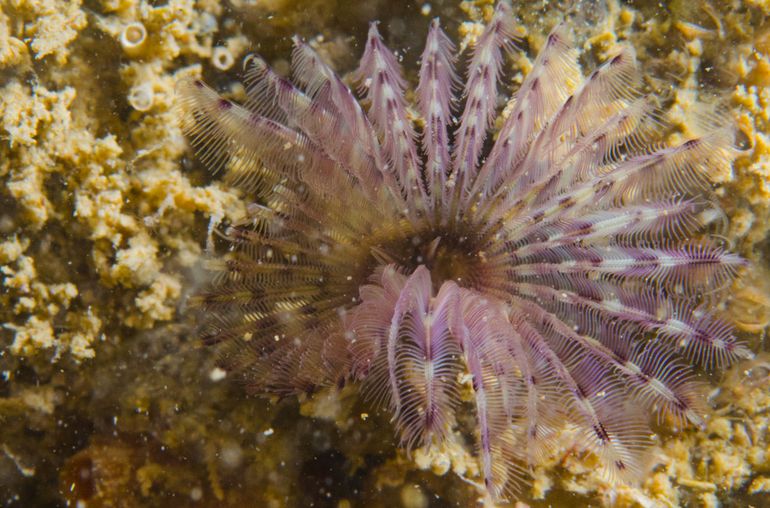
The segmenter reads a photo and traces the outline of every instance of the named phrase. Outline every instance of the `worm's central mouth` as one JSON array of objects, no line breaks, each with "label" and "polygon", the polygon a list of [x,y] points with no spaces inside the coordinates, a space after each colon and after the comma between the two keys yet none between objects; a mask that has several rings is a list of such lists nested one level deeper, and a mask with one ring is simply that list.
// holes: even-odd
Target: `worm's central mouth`
[{"label": "worm's central mouth", "polygon": [[370,249],[377,265],[395,264],[406,273],[412,273],[418,266],[424,266],[430,271],[433,287],[437,291],[445,281],[453,281],[462,287],[482,289],[487,286],[487,275],[492,267],[488,263],[485,251],[480,246],[480,242],[474,234],[459,229],[438,231],[434,228],[428,228],[423,234],[417,233],[408,238],[401,238],[397,241],[381,242]]}]

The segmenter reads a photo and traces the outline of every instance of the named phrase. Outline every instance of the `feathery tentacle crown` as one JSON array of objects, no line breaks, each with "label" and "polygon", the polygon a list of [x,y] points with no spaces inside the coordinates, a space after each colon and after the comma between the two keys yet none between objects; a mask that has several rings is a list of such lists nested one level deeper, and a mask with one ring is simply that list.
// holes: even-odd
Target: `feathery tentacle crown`
[{"label": "feathery tentacle crown", "polygon": [[[499,498],[514,489],[526,466],[548,450],[562,421],[574,422],[613,478],[632,479],[640,474],[640,457],[649,440],[646,411],[682,423],[702,424],[702,408],[693,368],[720,368],[750,353],[709,310],[743,262],[703,232],[721,213],[707,198],[709,167],[732,163],[728,133],[719,131],[667,148],[652,145],[660,126],[650,100],[637,92],[635,55],[629,48],[616,54],[584,79],[563,26],[550,33],[535,63],[503,114],[497,110],[504,55],[513,50],[512,16],[503,2],[470,53],[461,88],[453,45],[434,19],[421,60],[415,105],[404,98],[408,83],[373,23],[355,79],[360,85],[361,101],[309,46],[297,39],[293,55],[293,82],[277,75],[256,55],[245,61],[246,104],[239,105],[222,98],[198,80],[179,83],[185,129],[203,161],[254,198],[247,218],[227,230],[234,251],[218,265],[219,277],[199,300],[208,317],[204,341],[219,344],[223,362],[258,392],[286,394],[358,380],[368,396],[391,411],[403,446],[411,448],[445,440],[455,423],[464,373],[471,379],[480,465],[490,495]],[[502,114],[496,139],[491,128]]]}]

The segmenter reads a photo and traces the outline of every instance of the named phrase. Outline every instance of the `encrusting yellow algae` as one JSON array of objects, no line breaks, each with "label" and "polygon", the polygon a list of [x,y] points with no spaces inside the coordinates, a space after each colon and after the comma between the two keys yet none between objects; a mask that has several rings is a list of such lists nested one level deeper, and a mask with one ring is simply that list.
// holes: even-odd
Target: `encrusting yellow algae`
[{"label": "encrusting yellow algae", "polygon": [[62,65],[67,63],[70,51],[70,45],[87,25],[86,14],[81,8],[82,0],[7,0],[2,3],[16,24],[23,24],[23,32],[10,39],[9,46],[19,48],[18,41],[28,40],[29,48],[35,59],[41,59],[50,55],[54,57],[57,64]]},{"label": "encrusting yellow algae", "polygon": [[[216,369],[210,352],[194,342],[195,319],[186,311],[186,298],[207,280],[202,264],[207,250],[222,249],[214,226],[240,219],[245,213],[244,197],[209,175],[193,160],[178,126],[174,86],[183,77],[215,76],[221,89],[238,96],[232,84],[245,54],[256,50],[284,67],[294,32],[306,37],[343,72],[351,70],[369,19],[393,27],[393,47],[419,47],[422,34],[412,35],[411,27],[424,27],[426,14],[449,22],[448,31],[467,46],[491,11],[492,1],[394,3],[315,0],[254,2],[113,0],[0,0],[0,316],[0,423],[0,496],[22,505],[177,506],[433,506],[437,497],[454,506],[470,506],[478,500],[479,463],[463,436],[462,420],[455,440],[443,450],[417,450],[412,458],[395,451],[387,415],[375,414],[349,390],[321,392],[301,402],[253,399]],[[674,82],[661,105],[675,137],[698,126],[698,119],[722,109],[735,120],[744,152],[732,168],[719,168],[720,198],[730,221],[721,234],[755,265],[736,285],[727,308],[737,326],[761,348],[770,317],[770,275],[767,270],[770,203],[770,26],[765,20],[770,4],[756,0],[725,2],[607,2],[513,2],[528,52],[514,61],[513,80],[521,80],[549,30],[569,8],[586,60],[599,60],[621,42],[631,41],[644,67],[647,87],[655,91]],[[596,472],[595,461],[569,428],[523,490],[523,503],[542,506],[755,506],[770,503],[770,359],[762,355],[735,367],[719,382],[709,398],[715,410],[704,432],[690,427],[660,436],[649,475],[636,486],[612,486]],[[714,103],[714,111],[695,111],[694,104]]]}]

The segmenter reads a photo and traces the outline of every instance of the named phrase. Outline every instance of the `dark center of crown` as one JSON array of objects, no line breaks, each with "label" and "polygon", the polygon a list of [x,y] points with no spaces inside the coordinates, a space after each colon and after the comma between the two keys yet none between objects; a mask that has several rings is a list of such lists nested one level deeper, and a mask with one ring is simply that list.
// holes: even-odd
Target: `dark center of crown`
[{"label": "dark center of crown", "polygon": [[438,291],[443,283],[450,280],[462,287],[479,288],[485,286],[484,275],[487,271],[485,254],[480,248],[479,241],[476,236],[460,228],[442,231],[427,227],[422,233],[413,235],[407,243],[403,240],[381,244],[374,254],[380,263],[393,263],[401,267],[405,273],[412,273],[418,266],[423,265],[430,270],[434,291]]},{"label": "dark center of crown", "polygon": [[469,243],[467,238],[439,237],[424,247],[422,256],[424,265],[429,269],[434,287],[436,291],[446,280],[451,280],[462,286],[475,286],[474,282],[477,275],[476,265],[478,261],[478,257]]}]

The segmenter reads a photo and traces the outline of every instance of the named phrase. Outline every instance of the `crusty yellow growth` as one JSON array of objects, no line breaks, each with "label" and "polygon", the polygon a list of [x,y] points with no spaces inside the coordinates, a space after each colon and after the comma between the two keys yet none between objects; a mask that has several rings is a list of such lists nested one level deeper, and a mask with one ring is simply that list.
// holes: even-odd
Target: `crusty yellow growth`
[{"label": "crusty yellow growth", "polygon": [[[0,245],[1,303],[0,319],[11,338],[9,353],[31,357],[44,350],[58,358],[68,355],[77,360],[95,357],[98,343],[118,327],[151,328],[156,322],[174,320],[182,290],[184,269],[198,263],[204,244],[191,226],[196,212],[216,220],[240,217],[244,205],[236,194],[218,184],[194,186],[177,162],[187,147],[176,126],[174,86],[179,77],[200,75],[200,65],[181,68],[174,60],[183,54],[209,58],[215,32],[199,35],[196,27],[213,22],[216,30],[217,5],[207,11],[195,10],[193,0],[173,0],[155,8],[138,1],[105,2],[104,12],[87,14],[79,2],[16,0],[0,3],[0,67],[11,67],[10,77],[0,89],[0,174],[3,180],[0,198],[13,205],[2,213],[3,232],[15,232]],[[147,34],[140,53],[123,60],[101,48],[121,51],[121,29],[132,23],[141,23]],[[238,35],[225,39],[225,45],[238,57],[245,51],[245,39]],[[22,79],[31,57],[46,63],[36,74],[36,81]],[[131,102],[131,91],[138,89],[147,91],[148,107],[143,112]],[[100,38],[97,42],[81,32],[92,20]],[[102,297],[109,290],[112,300]]]},{"label": "crusty yellow growth", "polygon": [[[90,0],[40,0],[0,0],[0,283],[0,329],[5,397],[0,399],[0,461],[12,465],[4,487],[12,490],[23,480],[56,487],[49,460],[63,460],[60,491],[77,505],[83,459],[94,461],[97,481],[121,478],[121,466],[129,464],[131,492],[118,489],[86,502],[163,504],[153,497],[164,492],[205,505],[242,506],[246,502],[282,507],[304,463],[324,451],[296,444],[340,434],[335,445],[365,482],[395,495],[339,501],[339,506],[387,506],[402,495],[410,501],[422,497],[404,484],[420,482],[462,507],[472,502],[474,487],[457,479],[478,479],[478,464],[471,448],[458,442],[430,457],[421,451],[387,461],[373,415],[350,410],[349,400],[328,392],[303,402],[301,413],[334,423],[283,417],[290,429],[272,425],[277,406],[234,397],[218,372],[175,351],[138,359],[133,344],[155,327],[165,337],[180,320],[179,303],[202,277],[194,268],[204,254],[207,224],[244,216],[243,197],[179,164],[188,148],[176,125],[174,87],[179,79],[211,71],[214,46],[225,46],[234,58],[233,75],[251,43],[264,45],[264,33],[287,35],[300,31],[332,62],[347,61],[361,54],[349,37],[376,16],[387,26],[393,2],[367,2],[367,14],[346,26],[333,26],[336,14],[360,3],[355,0],[167,0]],[[770,94],[770,30],[746,23],[746,8],[756,17],[770,11],[768,0],[670,2],[673,10],[693,6],[672,21],[649,0],[624,8],[612,0],[605,2],[612,15],[575,27],[588,55],[602,55],[625,38],[632,42],[645,68],[667,73],[666,82],[679,78],[667,118],[687,130],[698,94],[725,93],[749,148],[732,175],[725,174],[724,205],[732,221],[726,236],[748,257],[770,228]],[[591,472],[592,456],[581,455],[568,428],[559,449],[536,470],[529,495],[555,505],[674,506],[708,504],[726,488],[746,488],[751,496],[770,491],[770,445],[767,438],[768,386],[761,378],[740,374],[751,366],[739,365],[723,385],[720,400],[724,412],[708,428],[713,434],[689,431],[660,442],[659,466],[640,488],[610,492]],[[770,319],[768,289],[751,281],[769,279],[763,271],[748,278],[730,308],[746,333],[763,333]],[[534,50],[563,14],[552,6],[560,2],[516,2],[522,35]],[[462,1],[466,21],[459,34],[468,44],[491,10],[493,0]],[[119,43],[124,29],[135,22],[144,26],[148,37],[130,55]],[[430,16],[457,19],[456,2],[417,2],[413,14],[422,18],[421,5],[432,4]],[[142,112],[131,103],[131,92],[149,90],[150,106]],[[514,63],[514,82],[520,82],[532,63],[525,57]],[[69,457],[50,455],[64,443],[82,443]],[[367,456],[385,457],[386,463],[376,470],[364,470]],[[172,464],[152,455],[162,449],[185,458]],[[105,408],[92,405],[93,390],[107,390]],[[151,445],[140,439],[127,443],[117,436],[153,436]],[[226,502],[220,504],[210,484],[220,484]],[[84,427],[100,428],[85,443]],[[19,380],[16,369],[36,374]],[[163,371],[170,363],[185,373]],[[74,414],[80,426],[60,417]],[[661,84],[650,71],[649,86]],[[131,375],[117,378],[127,364]],[[718,85],[700,90],[703,81]]]},{"label": "crusty yellow growth", "polygon": [[[733,94],[733,98],[737,105],[736,112],[739,127],[748,140],[752,150],[749,157],[739,161],[736,169],[741,178],[736,184],[737,189],[755,208],[760,214],[759,219],[766,219],[770,214],[770,158],[770,136],[768,132],[770,125],[770,89],[762,85],[750,84],[753,80],[748,78],[748,84],[738,84]],[[768,55],[752,54],[744,59],[746,78],[754,77],[753,72],[747,70],[769,60]],[[765,236],[764,229],[745,232],[752,235],[755,241]]]},{"label": "crusty yellow growth", "polygon": [[18,65],[23,63],[28,57],[27,47],[21,39],[11,36],[11,18],[0,10],[0,68]]},{"label": "crusty yellow growth", "polygon": [[[16,64],[21,62],[20,56],[26,52],[22,47],[21,41],[27,41],[31,52],[37,60],[52,55],[58,65],[67,64],[71,50],[70,45],[78,36],[79,32],[87,26],[86,14],[81,8],[82,0],[14,0],[6,2],[10,15],[17,25],[23,22],[24,30],[23,38],[13,33],[6,41],[1,27],[0,32],[0,63]],[[0,10],[0,27],[4,24],[5,18]],[[7,44],[5,52],[2,48]]]}]

